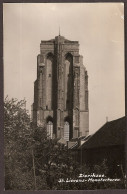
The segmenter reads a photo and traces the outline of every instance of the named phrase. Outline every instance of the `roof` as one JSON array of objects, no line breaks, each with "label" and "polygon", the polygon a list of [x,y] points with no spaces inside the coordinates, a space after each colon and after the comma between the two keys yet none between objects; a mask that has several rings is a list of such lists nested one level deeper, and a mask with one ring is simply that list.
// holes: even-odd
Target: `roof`
[{"label": "roof", "polygon": [[69,149],[74,149],[78,148],[78,143],[77,140],[74,144],[70,145]]},{"label": "roof", "polygon": [[126,127],[126,121],[125,117],[123,117],[109,122],[108,122],[105,124],[96,132],[83,144],[78,148],[81,149],[90,149],[100,147],[104,147],[116,145],[123,145],[125,144],[125,140],[126,134],[125,135]]},{"label": "roof", "polygon": [[58,140],[58,143],[65,144],[66,146],[66,140],[63,138],[62,138]]},{"label": "roof", "polygon": [[72,139],[71,142],[75,142],[76,143],[72,144],[73,145],[68,148],[70,149],[77,149],[78,148],[80,143],[83,142],[83,143],[87,141],[91,136],[92,135],[87,135],[89,136],[83,136],[76,138]]}]

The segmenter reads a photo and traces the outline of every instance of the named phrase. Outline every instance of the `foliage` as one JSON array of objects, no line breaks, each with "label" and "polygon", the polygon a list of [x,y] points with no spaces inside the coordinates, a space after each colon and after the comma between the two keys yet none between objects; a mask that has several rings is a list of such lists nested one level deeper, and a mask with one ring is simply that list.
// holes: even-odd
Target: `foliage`
[{"label": "foliage", "polygon": [[[78,164],[73,158],[71,155],[70,150],[68,150],[66,146],[62,144],[58,143],[58,139],[49,139],[46,134],[46,130],[41,128],[37,128],[35,131],[34,138],[35,142],[34,147],[34,152],[36,171],[36,175],[37,177],[41,177],[43,181],[45,184],[46,189],[57,189],[58,185],[58,181],[60,177],[66,178],[70,176],[75,176],[77,173],[75,169],[77,168]],[[42,189],[43,189],[44,185],[41,185],[37,183],[37,188]]]},{"label": "foliage", "polygon": [[[13,99],[9,100],[7,96],[4,105],[4,132],[5,152],[4,150],[5,158],[5,189],[8,190],[82,190],[107,189],[124,188],[124,182],[85,182],[81,183],[71,182],[59,182],[60,178],[65,180],[70,179],[78,179],[80,173],[90,174],[94,172],[94,173],[99,174],[103,174],[108,177],[109,175],[109,168],[106,161],[99,165],[90,166],[83,164],[78,163],[75,158],[71,150],[67,149],[65,145],[58,143],[58,139],[50,139],[47,136],[46,129],[44,128],[35,126],[30,124],[30,118],[26,110],[25,105],[26,104],[25,100],[18,101],[17,99]],[[113,178],[117,178],[115,174]]]},{"label": "foliage", "polygon": [[32,186],[32,182],[33,182],[29,177],[32,179],[32,174],[30,177],[30,173],[31,175],[32,173],[29,168],[30,164],[32,166],[31,162],[32,158],[28,148],[28,135],[29,137],[31,132],[30,129],[30,118],[25,108],[25,100],[18,101],[17,99],[12,98],[10,101],[8,97],[5,98],[4,107],[4,142],[5,168],[5,185],[6,189],[22,189],[22,188],[26,189],[30,189]]}]

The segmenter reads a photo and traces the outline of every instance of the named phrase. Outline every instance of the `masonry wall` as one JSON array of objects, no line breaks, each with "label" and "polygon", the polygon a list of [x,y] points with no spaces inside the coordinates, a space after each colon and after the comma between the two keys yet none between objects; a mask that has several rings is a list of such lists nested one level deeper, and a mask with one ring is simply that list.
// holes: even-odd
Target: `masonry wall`
[{"label": "masonry wall", "polygon": [[79,55],[79,43],[76,41],[71,41],[67,40],[62,36],[58,36],[53,39],[49,41],[41,41],[40,48],[40,53],[37,58],[37,79],[34,85],[34,92],[33,115],[33,122],[40,126],[46,126],[48,121],[51,120],[53,123],[53,136],[59,138],[64,138],[64,132],[65,122],[69,122],[69,139],[78,137],[82,135],[86,135],[89,133],[88,96],[88,79],[87,72],[83,64],[83,57]]}]

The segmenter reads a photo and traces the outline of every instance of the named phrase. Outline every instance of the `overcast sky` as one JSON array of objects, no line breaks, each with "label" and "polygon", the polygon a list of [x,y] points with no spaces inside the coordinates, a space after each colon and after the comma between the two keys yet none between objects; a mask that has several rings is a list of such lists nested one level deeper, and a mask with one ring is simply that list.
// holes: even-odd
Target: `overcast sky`
[{"label": "overcast sky", "polygon": [[36,58],[40,51],[40,44],[41,40],[50,40],[59,34],[59,25],[61,30],[61,35],[70,40],[75,41],[79,41],[80,45],[80,54],[83,55],[84,65],[88,71],[89,78],[88,82],[89,88],[89,109],[90,133],[92,133],[99,129],[106,121],[106,115],[109,121],[119,118],[125,115],[124,69],[124,3],[45,3],[28,3],[30,4],[22,3],[5,3],[4,6],[4,94],[14,98],[22,99],[26,98],[27,102],[27,108],[30,112],[33,101],[34,91],[34,82],[36,78],[37,59]]}]

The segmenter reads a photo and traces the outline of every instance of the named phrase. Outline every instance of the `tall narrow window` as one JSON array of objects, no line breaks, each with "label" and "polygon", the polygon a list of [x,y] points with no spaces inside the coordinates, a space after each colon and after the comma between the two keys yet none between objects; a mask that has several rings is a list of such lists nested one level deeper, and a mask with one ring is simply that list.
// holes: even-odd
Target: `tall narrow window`
[{"label": "tall narrow window", "polygon": [[69,141],[69,135],[70,131],[69,122],[66,121],[64,124],[64,139],[67,141]]},{"label": "tall narrow window", "polygon": [[72,90],[73,86],[73,76],[72,78],[73,72],[73,57],[69,52],[65,57],[65,76],[64,76],[65,78],[64,83],[65,81],[64,85],[65,89],[64,87],[65,91],[65,109],[68,110],[72,109],[73,93],[73,88]]},{"label": "tall narrow window", "polygon": [[47,137],[51,139],[53,138],[53,125],[52,121],[48,121],[47,126]]},{"label": "tall narrow window", "polygon": [[49,109],[52,109],[52,105],[53,101],[52,97],[53,95],[53,88],[52,90],[53,86],[53,55],[54,54],[50,53],[47,55],[46,64],[46,104],[47,104]]}]

